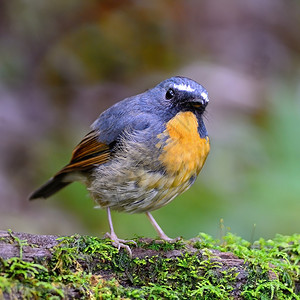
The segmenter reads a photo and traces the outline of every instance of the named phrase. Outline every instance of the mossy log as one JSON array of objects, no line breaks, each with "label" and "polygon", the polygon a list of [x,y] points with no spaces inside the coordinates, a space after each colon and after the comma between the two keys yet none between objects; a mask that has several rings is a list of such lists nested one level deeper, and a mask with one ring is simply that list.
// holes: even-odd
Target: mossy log
[{"label": "mossy log", "polygon": [[135,239],[137,245],[131,244],[132,258],[123,249],[119,251],[111,245],[111,240],[87,236],[60,237],[52,235],[36,235],[6,231],[0,231],[0,299],[72,299],[76,298],[87,299],[226,299],[300,299],[300,243],[300,235],[286,236],[278,236],[273,240],[266,241],[262,239],[252,244],[229,233],[218,242],[205,234],[201,234],[198,238],[170,243],[143,238]]}]

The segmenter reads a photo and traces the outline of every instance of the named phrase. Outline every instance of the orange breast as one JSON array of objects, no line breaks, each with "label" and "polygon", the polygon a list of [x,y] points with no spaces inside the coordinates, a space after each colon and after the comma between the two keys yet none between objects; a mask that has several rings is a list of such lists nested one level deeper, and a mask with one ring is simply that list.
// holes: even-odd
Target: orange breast
[{"label": "orange breast", "polygon": [[169,175],[174,177],[174,185],[177,186],[188,180],[193,176],[199,173],[204,164],[210,149],[209,141],[209,137],[201,138],[198,132],[198,122],[196,116],[191,112],[180,112],[172,119],[167,123],[165,131],[157,137],[164,141],[167,137],[166,144],[158,143],[157,147],[164,145],[162,154],[160,155],[160,159],[165,167]]}]

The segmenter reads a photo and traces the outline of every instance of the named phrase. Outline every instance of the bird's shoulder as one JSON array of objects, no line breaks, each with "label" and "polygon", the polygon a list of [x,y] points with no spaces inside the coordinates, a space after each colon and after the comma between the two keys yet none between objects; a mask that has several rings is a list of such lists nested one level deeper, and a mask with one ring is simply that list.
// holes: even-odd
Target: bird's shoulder
[{"label": "bird's shoulder", "polygon": [[115,142],[125,134],[137,133],[144,134],[145,132],[149,132],[155,133],[163,129],[163,121],[154,107],[153,109],[146,107],[134,97],[131,97],[117,103],[102,113],[95,122],[91,126],[93,130],[99,132],[99,141],[108,144]]}]

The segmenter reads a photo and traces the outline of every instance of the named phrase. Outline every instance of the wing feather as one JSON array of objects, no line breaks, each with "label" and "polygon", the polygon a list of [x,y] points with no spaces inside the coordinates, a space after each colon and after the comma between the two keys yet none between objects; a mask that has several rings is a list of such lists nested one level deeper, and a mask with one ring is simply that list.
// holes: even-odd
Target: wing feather
[{"label": "wing feather", "polygon": [[88,170],[100,164],[102,164],[108,161],[110,157],[111,150],[110,146],[104,143],[98,141],[99,135],[97,131],[93,130],[85,136],[81,142],[76,146],[72,154],[71,162],[61,170],[57,174],[67,173],[75,171],[81,171]]}]

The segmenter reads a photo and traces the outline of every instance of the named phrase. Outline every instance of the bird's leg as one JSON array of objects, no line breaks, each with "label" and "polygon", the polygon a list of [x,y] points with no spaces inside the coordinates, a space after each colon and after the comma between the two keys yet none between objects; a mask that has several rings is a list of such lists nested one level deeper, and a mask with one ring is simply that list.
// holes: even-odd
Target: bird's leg
[{"label": "bird's leg", "polygon": [[128,253],[130,257],[132,257],[132,253],[130,248],[129,246],[124,243],[126,243],[130,242],[135,244],[136,246],[136,242],[132,240],[127,240],[119,239],[116,234],[114,230],[111,215],[110,209],[108,206],[107,211],[107,213],[110,230],[110,233],[106,232],[105,237],[107,237],[112,240],[112,245],[120,250],[120,248],[124,248]]},{"label": "bird's leg", "polygon": [[146,212],[146,214],[151,223],[157,232],[159,236],[161,239],[166,241],[173,242],[178,241],[178,238],[174,239],[169,238],[163,231],[156,221],[155,220],[153,216],[152,216],[150,212]]}]

